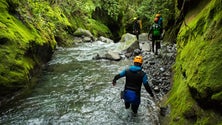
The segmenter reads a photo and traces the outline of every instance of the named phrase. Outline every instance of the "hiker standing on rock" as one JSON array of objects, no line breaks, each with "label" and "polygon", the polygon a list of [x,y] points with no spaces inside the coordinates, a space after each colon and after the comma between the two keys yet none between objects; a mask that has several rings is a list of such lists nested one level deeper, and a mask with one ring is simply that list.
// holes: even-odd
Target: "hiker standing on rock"
[{"label": "hiker standing on rock", "polygon": [[142,20],[141,22],[140,18],[134,18],[133,30],[133,34],[136,35],[137,39],[138,41],[139,39],[140,30],[142,29]]},{"label": "hiker standing on rock", "polygon": [[158,20],[158,18],[154,18],[154,24],[152,25],[148,34],[148,40],[150,40],[150,33],[152,36],[152,40],[151,38],[152,42],[152,51],[154,54],[154,44],[156,46],[155,53],[155,55],[158,55],[158,49],[160,49],[161,48],[160,43],[161,35],[162,31],[161,33],[161,27],[158,23],[159,18]]},{"label": "hiker standing on rock", "polygon": [[154,97],[154,95],[148,82],[148,78],[145,72],[143,71],[141,65],[142,67],[143,60],[142,56],[136,56],[133,61],[134,63],[134,65],[129,67],[129,68],[124,70],[115,76],[112,83],[114,87],[116,85],[116,81],[120,78],[125,77],[126,79],[126,81],[123,93],[123,97],[125,104],[125,108],[128,109],[129,109],[131,105],[131,108],[135,116],[137,113],[137,111],[139,107],[141,99],[140,98],[141,94],[141,90],[142,82],[146,90],[150,95],[152,97]]}]

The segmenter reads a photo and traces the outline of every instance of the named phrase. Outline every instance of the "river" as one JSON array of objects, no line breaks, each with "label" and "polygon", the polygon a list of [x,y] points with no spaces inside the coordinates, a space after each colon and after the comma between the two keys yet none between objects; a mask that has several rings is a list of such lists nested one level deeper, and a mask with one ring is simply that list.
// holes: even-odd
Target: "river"
[{"label": "river", "polygon": [[131,111],[125,109],[123,101],[120,99],[119,94],[123,88],[124,78],[118,81],[116,86],[112,86],[111,82],[114,76],[122,70],[132,64],[132,60],[124,59],[120,61],[96,60],[91,60],[96,53],[104,53],[107,48],[115,50],[116,44],[112,43],[105,43],[98,41],[91,43],[79,43],[74,47],[66,48],[58,47],[51,60],[47,65],[47,67],[43,72],[37,85],[33,90],[31,94],[14,102],[10,108],[1,113],[0,124],[13,125],[153,125],[158,124],[159,120],[157,115],[155,103],[150,98],[142,86],[141,103],[138,111],[138,115],[136,117],[132,115]]}]

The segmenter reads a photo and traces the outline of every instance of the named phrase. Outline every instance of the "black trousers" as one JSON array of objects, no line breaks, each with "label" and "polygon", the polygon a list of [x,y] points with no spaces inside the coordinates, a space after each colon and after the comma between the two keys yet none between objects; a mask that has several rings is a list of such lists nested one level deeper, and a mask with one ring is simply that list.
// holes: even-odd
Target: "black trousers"
[{"label": "black trousers", "polygon": [[158,49],[162,48],[161,47],[160,44],[160,40],[153,39],[152,42],[152,51],[154,54],[154,46],[156,46],[155,53],[156,54],[158,54]]},{"label": "black trousers", "polygon": [[139,107],[139,105],[132,104],[128,103],[129,102],[125,102],[125,108],[128,109],[130,108],[130,104],[131,106],[132,111],[133,111],[136,115]]},{"label": "black trousers", "polygon": [[137,40],[139,40],[140,30],[136,30],[132,33],[134,33],[135,36],[136,34]]}]

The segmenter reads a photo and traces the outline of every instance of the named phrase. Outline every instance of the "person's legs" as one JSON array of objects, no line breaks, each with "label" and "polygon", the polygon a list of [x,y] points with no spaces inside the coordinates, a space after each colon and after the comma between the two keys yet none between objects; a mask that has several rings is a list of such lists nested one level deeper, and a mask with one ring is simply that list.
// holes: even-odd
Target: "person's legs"
[{"label": "person's legs", "polygon": [[158,53],[158,49],[160,49],[160,40],[157,40],[156,43],[156,54],[155,52],[156,56]]},{"label": "person's legs", "polygon": [[139,40],[139,34],[136,34],[137,40]]},{"label": "person's legs", "polygon": [[139,104],[132,104],[131,108],[134,114],[138,114],[137,113],[139,107]]},{"label": "person's legs", "polygon": [[139,28],[138,31],[138,32],[136,36],[137,36],[137,40],[139,40],[140,30]]},{"label": "person's legs", "polygon": [[152,40],[152,51],[154,54],[154,48],[155,40]]},{"label": "person's legs", "polygon": [[128,109],[129,109],[130,105],[130,103],[126,102],[125,103],[125,108]]},{"label": "person's legs", "polygon": [[156,41],[156,46],[155,55],[158,55],[158,41]]}]

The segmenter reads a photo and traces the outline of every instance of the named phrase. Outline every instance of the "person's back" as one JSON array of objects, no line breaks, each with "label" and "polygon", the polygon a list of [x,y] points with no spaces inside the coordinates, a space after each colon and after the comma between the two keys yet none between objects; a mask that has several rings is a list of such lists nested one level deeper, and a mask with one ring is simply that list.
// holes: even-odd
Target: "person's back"
[{"label": "person's back", "polygon": [[147,92],[153,97],[154,97],[154,94],[153,94],[151,89],[148,83],[148,79],[146,73],[143,71],[141,66],[143,61],[142,56],[136,56],[134,59],[134,65],[129,67],[128,69],[124,70],[120,73],[115,76],[113,80],[112,84],[115,85],[117,80],[122,77],[126,77],[126,81],[123,94],[123,98],[125,103],[125,107],[126,109],[130,108],[130,104],[131,106],[132,111],[136,114],[139,106],[140,104],[140,95],[142,82]]},{"label": "person's back", "polygon": [[151,27],[149,34],[152,33],[152,40],[159,40],[161,35],[161,27],[158,23],[158,19],[156,17],[154,20],[154,23]]},{"label": "person's back", "polygon": [[141,86],[143,81],[142,80],[142,79],[145,74],[142,70],[142,68],[138,66],[132,65],[134,66],[130,66],[128,70],[126,70],[126,82],[125,89],[129,89],[134,90],[139,93],[141,90]]},{"label": "person's back", "polygon": [[151,33],[152,35],[152,50],[154,53],[154,44],[156,44],[156,50],[155,54],[157,55],[158,53],[158,49],[162,48],[161,47],[160,45],[161,33],[161,28],[159,24],[158,25],[158,20],[160,19],[156,18],[154,20],[154,24],[152,25],[148,34],[148,40]]},{"label": "person's back", "polygon": [[161,29],[161,34],[163,31],[163,19],[161,15],[162,14],[157,13],[159,14],[156,14],[155,18],[158,18],[158,24],[160,25]]}]

